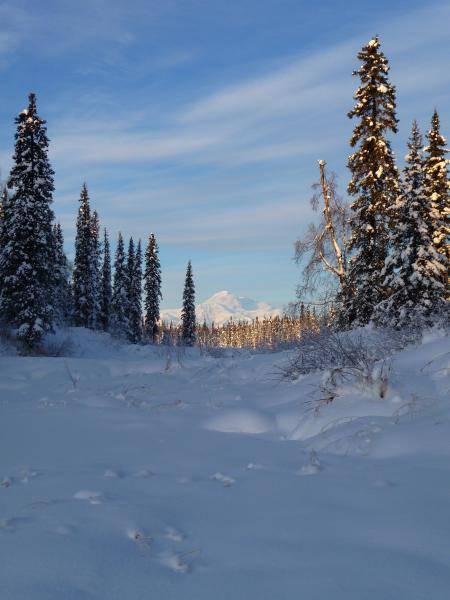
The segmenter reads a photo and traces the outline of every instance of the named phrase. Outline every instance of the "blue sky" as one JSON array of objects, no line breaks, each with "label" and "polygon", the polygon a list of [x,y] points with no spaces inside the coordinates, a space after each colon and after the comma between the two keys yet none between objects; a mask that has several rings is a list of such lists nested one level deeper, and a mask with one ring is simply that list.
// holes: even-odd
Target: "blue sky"
[{"label": "blue sky", "polygon": [[0,109],[0,165],[4,176],[9,168],[14,132],[13,116],[25,105],[28,91],[36,91],[40,113],[48,122],[52,162],[56,172],[55,212],[64,229],[68,255],[72,255],[77,202],[82,181],[87,180],[93,205],[114,239],[118,232],[144,238],[153,230],[158,236],[163,268],[165,308],[179,305],[187,260],[192,258],[199,302],[221,289],[281,305],[292,299],[300,273],[292,260],[293,242],[311,220],[310,186],[317,176],[317,159],[322,158],[339,174],[342,193],[347,183],[346,161],[352,124],[346,117],[357,81],[350,74],[357,67],[356,52],[376,33],[391,64],[391,79],[397,87],[400,131],[393,143],[401,166],[412,118],[417,118],[425,131],[434,108],[439,109],[444,133],[450,134],[450,70],[448,65],[450,42],[450,2],[386,1],[363,0],[307,2],[300,0],[127,0],[28,1],[0,2],[0,66],[2,79]]}]

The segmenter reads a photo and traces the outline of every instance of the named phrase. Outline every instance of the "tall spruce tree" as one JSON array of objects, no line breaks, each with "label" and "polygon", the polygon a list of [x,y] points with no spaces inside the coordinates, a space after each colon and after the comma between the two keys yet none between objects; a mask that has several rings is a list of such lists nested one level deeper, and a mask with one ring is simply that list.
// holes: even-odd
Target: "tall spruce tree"
[{"label": "tall spruce tree", "polygon": [[72,315],[72,294],[70,282],[70,271],[68,261],[64,251],[64,240],[61,226],[58,222],[53,229],[53,233],[55,257],[55,268],[54,272],[55,278],[55,297],[54,301],[56,321],[60,324],[68,324]]},{"label": "tall spruce tree", "polygon": [[100,232],[99,216],[96,210],[94,210],[91,219],[91,230],[90,235],[91,249],[90,268],[91,272],[93,305],[92,326],[95,329],[101,329],[101,323],[101,255]]},{"label": "tall spruce tree", "polygon": [[[7,214],[8,209],[9,205],[9,197],[7,188],[5,187],[2,194],[0,198],[0,262],[1,260],[2,252],[6,245],[8,237],[7,234],[7,223],[9,222]],[[1,292],[3,279],[4,278],[0,277],[0,299],[1,297]],[[1,313],[0,315],[0,320],[3,320]]]},{"label": "tall spruce tree", "polygon": [[127,338],[129,330],[129,318],[128,287],[127,264],[124,248],[123,236],[119,232],[114,265],[114,276],[111,307],[111,325],[110,330],[116,335],[122,338]]},{"label": "tall spruce tree", "polygon": [[161,268],[159,258],[158,246],[155,235],[152,233],[149,237],[145,255],[144,285],[145,297],[144,312],[145,310],[145,329],[146,335],[150,342],[154,342],[158,333],[158,324],[160,317],[160,299],[162,299],[161,284]]},{"label": "tall spruce tree", "polygon": [[101,328],[105,331],[109,330],[111,306],[112,294],[110,248],[107,230],[104,228],[103,251],[103,260],[101,272],[101,287],[100,310],[100,315],[99,319]]},{"label": "tall spruce tree", "polygon": [[132,336],[131,332],[132,326],[131,309],[132,299],[132,295],[133,279],[135,264],[135,254],[134,241],[132,237],[130,237],[128,245],[128,249],[126,267],[126,280],[127,294],[128,316],[128,321],[127,338],[131,341]]},{"label": "tall spruce tree", "polygon": [[417,123],[414,121],[408,147],[409,151],[406,157],[406,164],[403,174],[402,190],[391,212],[390,252],[385,262],[384,275],[384,287],[390,291],[389,297],[380,303],[375,310],[375,321],[383,325],[399,328],[430,324],[432,316],[441,309],[444,297],[443,272],[445,271],[441,257],[434,246],[432,236],[433,206],[425,190],[425,173],[422,149],[422,138]]},{"label": "tall spruce tree", "polygon": [[187,346],[194,346],[196,339],[196,324],[195,301],[195,289],[193,277],[191,261],[189,261],[187,267],[183,297],[183,303],[181,317],[182,322],[181,333],[182,343]]},{"label": "tall spruce tree", "polygon": [[127,269],[128,273],[128,284],[129,320],[129,329],[128,338],[133,343],[137,343],[141,341],[142,337],[142,303],[141,299],[142,295],[142,258],[141,241],[139,241],[135,252],[134,247],[133,240],[131,237],[129,249]]},{"label": "tall spruce tree", "polygon": [[38,117],[35,94],[30,93],[28,107],[20,113],[16,119],[17,129],[13,165],[7,186],[13,191],[7,209],[4,213],[3,246],[0,257],[0,280],[2,280],[0,302],[0,315],[5,322],[17,328],[18,337],[30,346],[37,344],[44,333],[52,329],[54,320],[54,247],[52,226],[53,214],[51,207],[54,184],[54,173],[49,161],[48,152],[49,141],[47,136],[45,119]]},{"label": "tall spruce tree", "polygon": [[75,254],[73,278],[74,322],[75,326],[89,327],[93,327],[95,318],[95,283],[93,279],[93,254],[92,231],[92,217],[90,207],[90,201],[86,183],[83,183],[79,201],[80,202],[76,227]]},{"label": "tall spruce tree", "polygon": [[341,322],[349,326],[357,326],[367,324],[372,318],[374,307],[384,299],[387,293],[382,272],[387,254],[389,235],[389,213],[397,198],[399,191],[398,173],[390,143],[386,137],[389,132],[397,133],[395,89],[388,79],[389,68],[387,59],[381,51],[379,39],[375,37],[362,49],[358,56],[362,63],[360,68],[353,73],[360,78],[361,83],[355,94],[356,104],[347,116],[359,119],[350,142],[355,151],[349,158],[348,165],[352,175],[347,191],[355,198],[352,205],[353,215],[350,221],[352,232],[350,249],[353,253],[350,265],[349,284],[352,294],[345,302]]},{"label": "tall spruce tree", "polygon": [[424,149],[426,154],[425,161],[425,192],[432,206],[432,218],[429,222],[432,238],[437,251],[442,258],[442,263],[445,267],[442,280],[446,288],[446,297],[450,300],[450,183],[448,173],[448,166],[450,161],[445,157],[448,152],[446,145],[446,140],[440,132],[440,122],[438,114],[435,109],[431,123],[431,128],[427,134],[428,146]]}]

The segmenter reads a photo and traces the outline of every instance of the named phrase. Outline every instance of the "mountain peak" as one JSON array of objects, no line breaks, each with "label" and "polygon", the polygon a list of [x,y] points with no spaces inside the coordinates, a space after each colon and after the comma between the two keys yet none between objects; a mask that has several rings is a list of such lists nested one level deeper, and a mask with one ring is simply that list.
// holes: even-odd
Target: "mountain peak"
[{"label": "mountain peak", "polygon": [[[237,296],[226,290],[222,290],[213,294],[211,297],[196,306],[196,316],[199,323],[206,321],[207,325],[213,322],[218,325],[222,325],[231,319],[235,321],[250,321],[256,318],[279,315],[281,311],[264,302],[258,302],[252,299],[240,296]],[[161,311],[161,316],[163,320],[170,321],[177,323],[180,321],[181,309],[166,309]]]},{"label": "mountain peak", "polygon": [[237,298],[232,293],[226,290],[222,290],[213,294],[210,298],[205,301],[205,302],[216,301],[233,299]]}]

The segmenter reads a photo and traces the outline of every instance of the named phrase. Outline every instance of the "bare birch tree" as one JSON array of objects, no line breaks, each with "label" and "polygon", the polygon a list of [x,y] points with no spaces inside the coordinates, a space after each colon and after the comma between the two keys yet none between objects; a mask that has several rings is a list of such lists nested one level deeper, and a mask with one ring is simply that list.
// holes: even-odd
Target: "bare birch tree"
[{"label": "bare birch tree", "polygon": [[297,288],[297,295],[298,301],[293,307],[294,311],[302,303],[330,308],[334,305],[338,297],[346,293],[348,265],[348,248],[350,236],[349,221],[349,206],[337,193],[336,177],[334,173],[327,174],[325,161],[319,160],[320,180],[312,186],[314,193],[311,199],[311,206],[315,212],[321,211],[320,222],[310,224],[304,236],[295,241],[295,261],[302,266],[302,281]]}]

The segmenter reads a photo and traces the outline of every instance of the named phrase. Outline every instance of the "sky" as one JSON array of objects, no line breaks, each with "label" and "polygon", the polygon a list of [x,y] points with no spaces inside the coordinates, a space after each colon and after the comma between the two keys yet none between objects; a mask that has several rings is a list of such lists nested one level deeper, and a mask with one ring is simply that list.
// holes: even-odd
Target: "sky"
[{"label": "sky", "polygon": [[426,132],[434,107],[440,112],[443,133],[450,136],[450,70],[448,65],[450,42],[450,2],[422,2],[415,0],[323,0],[314,3],[301,0],[42,0],[0,1],[0,167],[3,178],[9,171],[13,146],[14,118],[26,104],[29,91],[36,92],[40,115],[47,120],[51,159],[55,172],[54,212],[64,231],[68,257],[73,257],[74,229],[81,185],[86,180],[93,205],[114,242],[119,229],[124,236],[145,239],[154,231],[159,243],[163,274],[163,307],[180,306],[186,262],[192,259],[198,302],[221,290],[282,306],[293,299],[301,271],[293,260],[293,244],[314,217],[310,207],[311,185],[317,178],[317,159],[324,159],[339,176],[340,191],[344,195],[349,176],[346,166],[353,123],[347,118],[357,81],[351,72],[358,67],[357,52],[374,35],[378,35],[391,66],[390,78],[397,88],[399,132],[392,140],[400,167],[404,160],[406,140],[414,117]]}]

